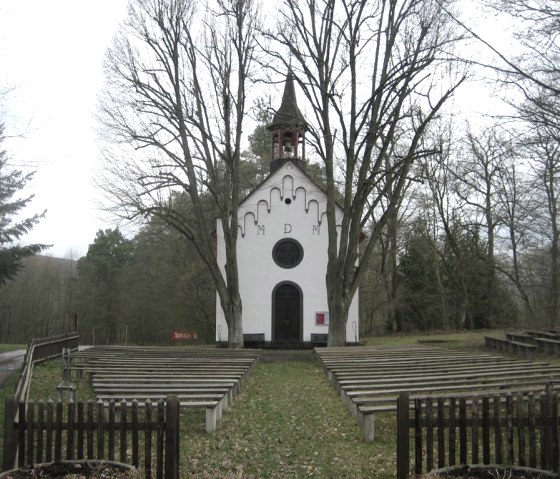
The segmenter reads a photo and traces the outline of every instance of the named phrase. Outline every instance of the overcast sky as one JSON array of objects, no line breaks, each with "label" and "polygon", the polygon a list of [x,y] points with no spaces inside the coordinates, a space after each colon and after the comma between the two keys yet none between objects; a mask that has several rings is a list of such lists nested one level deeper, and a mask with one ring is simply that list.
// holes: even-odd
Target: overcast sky
[{"label": "overcast sky", "polygon": [[97,0],[93,1],[71,0],[1,0],[0,5],[0,89],[11,88],[0,102],[7,135],[13,136],[1,146],[10,153],[13,164],[37,171],[29,189],[36,195],[28,214],[48,209],[46,217],[23,241],[54,244],[46,254],[64,257],[72,252],[79,256],[85,254],[98,229],[115,226],[106,221],[95,203],[96,192],[92,181],[98,158],[93,115],[99,90],[102,85],[102,62],[105,50],[126,12],[126,0]]},{"label": "overcast sky", "polygon": [[[98,230],[116,227],[99,209],[96,200],[99,194],[94,185],[95,172],[98,168],[99,154],[96,142],[94,114],[98,94],[103,85],[102,64],[104,53],[126,12],[126,0],[0,0],[0,92],[7,87],[11,89],[0,101],[0,120],[4,120],[10,138],[2,145],[11,155],[13,164],[37,171],[29,190],[36,195],[28,214],[47,210],[46,218],[23,241],[54,244],[46,254],[62,257],[68,256],[77,257],[84,255]],[[488,91],[483,91],[481,83],[473,83],[464,87],[457,100],[462,105],[468,105],[478,113],[488,107]],[[496,19],[486,16],[479,30],[492,40],[496,39]]]}]

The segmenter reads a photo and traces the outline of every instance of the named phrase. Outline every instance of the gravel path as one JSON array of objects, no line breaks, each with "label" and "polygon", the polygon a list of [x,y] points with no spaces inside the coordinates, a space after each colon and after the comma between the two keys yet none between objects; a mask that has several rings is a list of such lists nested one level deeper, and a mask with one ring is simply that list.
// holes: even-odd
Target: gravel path
[{"label": "gravel path", "polygon": [[23,363],[24,356],[26,351],[22,349],[3,353],[0,353],[0,385],[1,387],[8,377],[20,368]]}]

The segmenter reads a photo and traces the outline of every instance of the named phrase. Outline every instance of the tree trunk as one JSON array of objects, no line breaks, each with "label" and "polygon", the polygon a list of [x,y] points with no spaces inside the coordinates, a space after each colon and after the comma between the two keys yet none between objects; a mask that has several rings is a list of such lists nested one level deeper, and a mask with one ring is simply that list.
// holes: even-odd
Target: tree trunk
[{"label": "tree trunk", "polygon": [[228,324],[228,344],[229,348],[236,349],[240,349],[244,347],[243,333],[242,326],[242,307],[240,302],[231,308],[229,316],[230,318],[225,317]]},{"label": "tree trunk", "polygon": [[[327,347],[334,347],[345,346],[346,342],[346,327],[348,316],[349,302],[340,299],[346,297],[343,290],[343,286],[339,284],[329,291],[329,298],[328,302],[329,310],[329,326]],[[328,284],[333,284],[333,282],[329,282]]]}]

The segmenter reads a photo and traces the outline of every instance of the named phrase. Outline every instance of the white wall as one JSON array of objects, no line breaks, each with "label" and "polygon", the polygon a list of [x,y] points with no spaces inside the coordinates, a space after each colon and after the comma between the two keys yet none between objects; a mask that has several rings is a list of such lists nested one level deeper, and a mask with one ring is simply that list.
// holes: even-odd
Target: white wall
[{"label": "white wall", "polygon": [[[312,333],[327,334],[328,326],[315,325],[315,312],[328,311],[325,279],[326,273],[328,236],[327,229],[325,194],[296,166],[289,162],[283,165],[245,200],[240,207],[240,235],[238,239],[238,258],[241,296],[243,304],[243,333],[265,333],[265,341],[272,341],[272,293],[276,285],[285,281],[296,283],[303,291],[303,341],[310,341]],[[272,252],[275,243],[284,238],[293,238],[302,245],[304,253],[303,259],[299,265],[290,269],[281,268],[273,261]],[[358,295],[356,294],[350,312],[347,328],[347,340],[353,342],[355,338],[353,323],[358,332]],[[227,326],[218,300],[216,339],[227,340]],[[221,265],[226,264],[221,227],[219,220],[217,225],[218,257]],[[338,218],[342,216],[342,211],[338,211]],[[286,199],[291,200],[290,204],[286,204]]]}]

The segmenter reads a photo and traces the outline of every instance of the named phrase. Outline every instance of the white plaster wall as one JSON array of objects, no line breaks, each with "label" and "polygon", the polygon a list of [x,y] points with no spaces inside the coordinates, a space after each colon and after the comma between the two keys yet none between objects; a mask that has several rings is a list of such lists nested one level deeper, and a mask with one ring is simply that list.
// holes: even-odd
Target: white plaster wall
[{"label": "white plaster wall", "polygon": [[[283,165],[243,202],[239,209],[240,233],[238,240],[238,257],[241,299],[243,303],[243,333],[265,333],[265,341],[272,341],[272,293],[276,285],[285,281],[296,283],[303,292],[303,341],[310,341],[312,333],[327,334],[328,326],[315,325],[315,312],[328,311],[325,280],[326,272],[328,235],[325,210],[326,206],[326,195],[296,166],[288,162]],[[272,251],[275,244],[282,238],[293,238],[303,246],[304,256],[299,266],[289,269],[282,268],[273,261]],[[347,328],[347,341],[354,341],[358,330],[358,295],[356,294],[350,312]],[[227,327],[218,299],[216,323],[216,340],[227,341]],[[217,235],[218,259],[223,268],[225,257],[221,224],[217,221]],[[338,218],[342,216],[342,211],[338,211]],[[286,204],[286,199],[292,200],[290,204]]]}]

